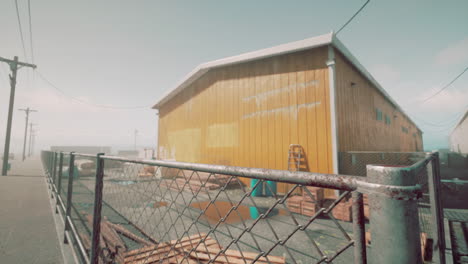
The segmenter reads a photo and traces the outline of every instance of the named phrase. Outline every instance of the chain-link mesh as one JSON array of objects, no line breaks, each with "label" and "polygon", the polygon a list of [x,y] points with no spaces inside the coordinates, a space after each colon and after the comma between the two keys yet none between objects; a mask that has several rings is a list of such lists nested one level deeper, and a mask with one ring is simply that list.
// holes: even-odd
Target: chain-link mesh
[{"label": "chain-link mesh", "polygon": [[97,158],[95,157],[76,155],[75,157],[74,166],[75,170],[73,175],[74,177],[72,191],[73,189],[72,197],[71,214],[70,216],[74,224],[79,237],[81,240],[86,251],[87,257],[90,257],[90,253],[92,237],[93,222],[92,217],[94,209],[94,191],[97,163]]},{"label": "chain-link mesh", "polygon": [[[102,205],[98,257],[100,263],[315,263],[329,262],[338,263],[349,263],[353,257],[353,221],[353,205],[350,190],[357,189],[338,184],[334,196],[326,195],[322,188],[310,186],[316,183],[296,184],[284,195],[277,195],[275,185],[283,180],[267,181],[246,174],[256,180],[254,187],[245,186],[238,177],[195,169],[200,167],[156,166],[148,164],[165,164],[167,163],[104,158],[102,201]],[[74,154],[74,178],[70,178],[70,155],[63,153],[61,178],[59,171],[60,166],[53,168],[53,153],[45,152],[42,157],[45,170],[63,203],[63,211],[67,207],[68,183],[72,180],[71,211],[70,216],[76,234],[72,242],[76,247],[78,243],[84,248],[84,261],[91,257],[94,204],[96,186],[98,186],[97,159],[88,155]],[[424,158],[425,153],[354,153],[340,154],[340,161],[349,160],[351,164],[341,163],[340,170],[349,169],[345,173],[363,175],[358,172],[368,164],[381,164],[399,166],[408,166]],[[427,205],[428,197],[424,196],[419,202],[419,217],[422,234],[430,235],[433,225]],[[416,172],[417,180],[426,195],[430,187],[426,167],[419,167]],[[366,220],[371,219],[367,194],[364,194],[364,215]],[[369,221],[354,221],[362,232],[368,231]],[[370,232],[365,232],[366,244],[371,246]],[[262,192],[274,195],[269,197],[261,196]]]},{"label": "chain-link mesh", "polygon": [[370,164],[375,165],[407,166],[410,166],[419,161],[425,158],[426,153],[420,152],[374,152],[354,151],[349,152],[339,152],[339,173],[349,175],[366,176],[367,172],[366,166]]},{"label": "chain-link mesh", "polygon": [[[245,187],[237,177],[182,169],[142,165],[137,163],[121,162],[106,160],[103,196],[103,221],[107,231],[103,234],[106,256],[113,256],[118,263],[318,263],[322,262],[347,263],[352,257],[352,250],[347,249],[352,245],[351,207],[350,192],[344,192],[338,197],[323,197],[323,189],[296,185],[284,196],[264,197],[253,197],[254,191],[262,187],[274,194],[271,184],[260,179],[253,188]],[[120,246],[121,250],[117,250],[115,246]]]},{"label": "chain-link mesh", "polygon": [[[366,166],[371,164],[374,165],[384,165],[398,167],[408,167],[426,158],[428,154],[423,152],[343,152],[339,154],[340,166],[340,173],[353,175],[366,176]],[[421,241],[423,249],[422,253],[425,260],[431,260],[431,249],[435,234],[435,224],[433,218],[431,207],[431,203],[429,177],[433,177],[434,172],[429,173],[429,170],[432,170],[432,159],[427,166],[423,166],[416,168],[414,172],[417,184],[421,185],[422,196],[418,201],[418,213],[421,237]],[[440,184],[440,182],[434,182],[434,184]],[[432,199],[438,199],[433,196]]]}]

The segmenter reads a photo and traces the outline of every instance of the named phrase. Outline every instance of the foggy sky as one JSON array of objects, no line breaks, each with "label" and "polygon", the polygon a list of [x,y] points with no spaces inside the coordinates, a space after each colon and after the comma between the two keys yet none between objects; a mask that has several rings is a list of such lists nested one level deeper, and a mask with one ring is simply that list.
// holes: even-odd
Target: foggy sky
[{"label": "foggy sky", "polygon": [[[40,73],[62,90],[67,96],[49,86],[36,74],[25,68],[19,70],[12,135],[11,151],[18,153],[22,150],[24,127],[24,113],[15,109],[31,107],[40,111],[31,115],[31,120],[38,125],[37,150],[53,145],[106,145],[118,148],[132,148],[134,129],[139,131],[137,141],[139,146],[156,146],[157,120],[156,112],[150,108],[165,91],[172,88],[184,76],[200,63],[323,34],[338,29],[365,1],[113,1],[32,1],[32,24],[35,62]],[[434,93],[461,72],[468,64],[468,1],[372,1],[360,15],[338,36],[341,40],[423,130],[425,149],[447,147],[447,137],[458,117],[468,105],[468,74],[464,75],[443,93],[424,104],[419,102]],[[0,46],[0,56],[10,58],[16,55],[25,60],[21,45],[14,1],[0,1],[0,31],[2,35]],[[3,149],[8,105],[9,87],[7,80],[8,65],[2,63],[0,67],[0,148]],[[31,62],[28,18],[26,1],[19,0],[21,19],[27,52],[26,61]],[[145,108],[134,110],[118,110],[92,106],[71,100],[70,96],[95,104],[122,107],[141,106]]]}]

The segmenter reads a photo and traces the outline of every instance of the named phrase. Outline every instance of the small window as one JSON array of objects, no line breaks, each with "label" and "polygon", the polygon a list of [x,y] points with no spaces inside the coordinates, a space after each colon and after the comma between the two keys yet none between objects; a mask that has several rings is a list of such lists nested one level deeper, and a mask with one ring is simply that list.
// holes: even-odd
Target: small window
[{"label": "small window", "polygon": [[403,126],[402,125],[402,130],[404,133],[408,133],[408,128],[407,128]]},{"label": "small window", "polygon": [[391,118],[387,115],[385,115],[385,124],[390,125],[391,123]]},{"label": "small window", "polygon": [[383,115],[381,110],[377,108],[376,109],[376,118],[378,121],[382,121],[383,119]]}]

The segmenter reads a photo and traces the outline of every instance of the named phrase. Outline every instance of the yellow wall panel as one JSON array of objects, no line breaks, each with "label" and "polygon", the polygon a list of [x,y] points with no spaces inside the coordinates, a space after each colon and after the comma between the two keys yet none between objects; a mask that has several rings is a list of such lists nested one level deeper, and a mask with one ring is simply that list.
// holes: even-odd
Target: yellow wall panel
[{"label": "yellow wall panel", "polygon": [[[328,143],[329,121],[326,99],[328,95],[326,57],[326,48],[320,48],[312,51],[305,51],[211,70],[162,106],[160,110],[159,145],[159,157],[163,159],[174,159],[181,161],[249,167],[280,169],[286,170],[288,166],[288,152],[290,144],[299,144],[303,147],[307,157],[306,168],[312,171],[331,173],[328,169],[331,158],[331,147]],[[288,191],[291,185],[279,183],[278,192],[283,193]],[[245,184],[249,184],[249,179],[241,179]]]}]

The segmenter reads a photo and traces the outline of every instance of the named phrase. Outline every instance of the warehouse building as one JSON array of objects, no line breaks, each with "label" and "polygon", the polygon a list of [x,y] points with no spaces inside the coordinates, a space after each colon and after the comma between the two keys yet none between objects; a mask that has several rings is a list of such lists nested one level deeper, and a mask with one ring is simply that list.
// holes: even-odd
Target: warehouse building
[{"label": "warehouse building", "polygon": [[449,138],[450,144],[450,150],[461,155],[467,156],[468,154],[468,110],[467,110],[455,127],[451,133]]},{"label": "warehouse building", "polygon": [[[197,67],[155,104],[153,108],[159,110],[158,158],[188,162],[288,170],[299,170],[323,173],[338,173],[338,153],[350,151],[423,151],[422,132],[408,116],[336,37],[333,33],[205,63]],[[277,192],[284,193],[289,189],[288,184],[280,184]],[[249,180],[243,179],[247,185]]]}]

